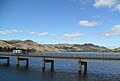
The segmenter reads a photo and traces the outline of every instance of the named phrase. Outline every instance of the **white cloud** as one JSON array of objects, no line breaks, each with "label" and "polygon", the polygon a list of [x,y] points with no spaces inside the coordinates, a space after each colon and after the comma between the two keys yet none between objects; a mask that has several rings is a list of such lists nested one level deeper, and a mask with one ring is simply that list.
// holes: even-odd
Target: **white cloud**
[{"label": "white cloud", "polygon": [[11,29],[13,30],[2,30],[1,29],[0,34],[5,35],[15,33],[19,33],[17,32],[21,33],[25,33],[31,35],[36,34],[34,35],[43,36],[55,36],[57,34],[51,34],[47,32],[40,33],[38,32],[31,31],[19,30]]},{"label": "white cloud", "polygon": [[119,4],[115,6],[115,10],[116,10],[120,11],[120,4]]},{"label": "white cloud", "polygon": [[20,31],[16,30],[12,29],[14,30],[6,30],[0,31],[0,34],[6,35],[9,34],[17,32],[18,32]]},{"label": "white cloud", "polygon": [[83,35],[85,34],[75,33],[71,33],[69,34],[67,33],[63,35],[66,37],[78,37]]},{"label": "white cloud", "polygon": [[79,24],[82,26],[86,26],[91,27],[98,25],[98,22],[93,21],[81,20],[80,22],[79,20]]},{"label": "white cloud", "polygon": [[40,36],[55,36],[57,34],[51,34],[47,32],[44,32],[42,33],[37,34]]},{"label": "white cloud", "polygon": [[36,34],[36,32],[30,32],[27,34]]},{"label": "white cloud", "polygon": [[10,31],[12,32],[21,32],[19,31],[14,29],[12,30]]},{"label": "white cloud", "polygon": [[92,5],[97,8],[103,7],[102,8],[106,7],[109,8],[120,11],[120,0],[95,0],[95,3]]},{"label": "white cloud", "polygon": [[50,34],[48,32],[44,32],[37,35],[41,36],[45,36]]},{"label": "white cloud", "polygon": [[69,41],[70,39],[71,38],[63,37],[58,37],[54,39],[65,41]]},{"label": "white cloud", "polygon": [[66,33],[62,36],[60,37],[55,38],[58,40],[63,41],[64,41],[68,42],[77,40],[81,37],[79,36],[82,36],[85,34],[77,33],[68,33],[70,34]]},{"label": "white cloud", "polygon": [[118,0],[95,0],[95,2],[93,6],[98,7],[96,8],[102,7],[106,7],[111,8],[112,7],[118,3]]},{"label": "white cloud", "polygon": [[79,40],[76,36],[75,38],[71,37],[56,37],[58,38],[54,38],[59,41],[68,43],[69,41],[69,43],[74,41],[78,41]]},{"label": "white cloud", "polygon": [[120,24],[116,24],[118,25],[114,25],[114,26],[110,28],[112,29],[108,32],[105,32],[104,35],[106,37],[116,36],[120,36]]}]

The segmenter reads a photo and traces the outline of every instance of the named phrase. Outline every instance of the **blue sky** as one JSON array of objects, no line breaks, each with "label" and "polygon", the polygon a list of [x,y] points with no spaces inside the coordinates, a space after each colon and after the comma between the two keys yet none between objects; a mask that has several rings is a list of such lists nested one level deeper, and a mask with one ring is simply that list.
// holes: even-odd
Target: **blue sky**
[{"label": "blue sky", "polygon": [[120,47],[120,0],[0,0],[0,39],[3,40],[12,40],[16,39],[21,40],[25,40],[29,39],[37,42],[41,44],[47,43],[48,44],[66,43],[73,44],[78,44],[91,43],[96,44],[101,46],[105,46],[109,48],[113,48]]}]

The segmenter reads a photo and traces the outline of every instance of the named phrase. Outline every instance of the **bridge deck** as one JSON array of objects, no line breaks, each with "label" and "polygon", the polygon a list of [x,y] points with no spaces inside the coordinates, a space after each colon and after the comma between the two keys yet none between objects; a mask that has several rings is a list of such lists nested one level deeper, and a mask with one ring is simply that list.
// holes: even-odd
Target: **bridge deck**
[{"label": "bridge deck", "polygon": [[73,54],[75,53],[71,54],[67,53],[66,54],[58,53],[48,53],[50,54],[46,53],[38,53],[24,54],[14,54],[11,52],[0,52],[0,56],[15,56],[28,57],[39,57],[52,58],[59,58],[72,59],[96,59],[100,60],[98,59],[105,60],[120,60],[120,54]]}]

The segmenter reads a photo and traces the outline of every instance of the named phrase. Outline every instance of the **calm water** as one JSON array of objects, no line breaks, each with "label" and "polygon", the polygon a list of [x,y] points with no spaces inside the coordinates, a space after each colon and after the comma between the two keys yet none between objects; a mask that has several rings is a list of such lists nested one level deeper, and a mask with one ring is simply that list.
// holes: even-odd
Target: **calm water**
[{"label": "calm water", "polygon": [[25,68],[25,62],[20,62],[20,66],[18,69],[15,64],[16,60],[15,57],[13,57],[10,59],[11,63],[10,66],[7,66],[5,60],[0,60],[0,81],[59,81],[57,80],[64,81],[120,81],[120,61],[95,61],[97,60],[88,61],[88,69],[86,74],[83,70],[81,74],[78,74],[77,65],[77,60],[73,60],[57,59],[55,61],[55,67],[54,72],[51,72],[50,67],[50,63],[46,64],[46,68],[45,72],[43,72],[41,66],[42,66],[41,62],[41,58],[30,58],[30,64],[28,69]]}]

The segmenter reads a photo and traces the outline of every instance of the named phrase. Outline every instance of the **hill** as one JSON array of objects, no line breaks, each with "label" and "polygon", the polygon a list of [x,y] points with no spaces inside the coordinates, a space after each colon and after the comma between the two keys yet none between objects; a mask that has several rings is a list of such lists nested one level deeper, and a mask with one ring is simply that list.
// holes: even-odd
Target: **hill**
[{"label": "hill", "polygon": [[52,52],[108,52],[112,50],[105,47],[92,44],[81,44],[83,45],[77,44],[40,44],[31,40],[24,40],[26,41],[20,40],[0,40],[0,47],[3,48],[7,48],[12,49],[10,48],[25,49],[35,49],[36,51],[40,51],[45,52],[43,51]]},{"label": "hill", "polygon": [[120,52],[120,47],[118,48],[113,49],[114,52]]}]

